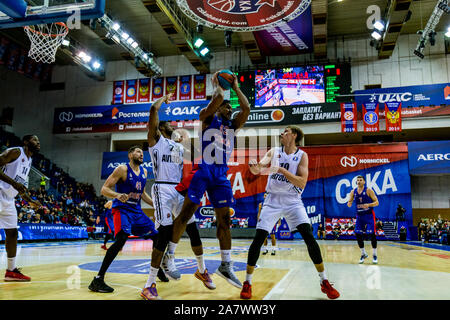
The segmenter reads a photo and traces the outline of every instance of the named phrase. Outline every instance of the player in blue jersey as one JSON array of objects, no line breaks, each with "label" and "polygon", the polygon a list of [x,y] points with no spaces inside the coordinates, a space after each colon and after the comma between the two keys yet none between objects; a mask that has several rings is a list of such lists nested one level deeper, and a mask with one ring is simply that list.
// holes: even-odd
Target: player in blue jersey
[{"label": "player in blue jersey", "polygon": [[217,225],[217,237],[220,244],[221,258],[222,262],[216,273],[238,288],[243,286],[234,273],[231,258],[231,252],[232,242],[230,230],[230,207],[234,202],[232,188],[227,176],[228,167],[227,162],[233,150],[236,132],[243,127],[250,113],[250,106],[248,100],[239,88],[235,75],[232,88],[237,94],[241,110],[232,121],[232,108],[228,100],[224,100],[224,91],[219,85],[216,72],[212,77],[212,83],[214,90],[212,99],[206,108],[200,112],[199,119],[202,124],[202,130],[200,141],[202,148],[202,156],[197,170],[193,176],[183,206],[179,215],[174,221],[172,242],[178,243],[186,227],[187,223],[196,211],[206,190],[210,201],[215,210]]},{"label": "player in blue jersey", "polygon": [[[104,206],[106,210],[105,212],[104,229],[105,236],[103,245],[101,247],[102,249],[107,250],[107,249],[106,245],[109,240],[114,238],[114,227],[112,213],[112,204],[113,202],[114,201],[110,200],[106,202]],[[98,221],[99,219],[101,217],[98,217]]]},{"label": "player in blue jersey", "polygon": [[364,247],[364,233],[370,234],[373,251],[373,264],[378,264],[377,253],[377,248],[375,214],[373,208],[379,205],[377,197],[373,190],[365,186],[365,180],[363,176],[357,176],[357,188],[351,191],[348,203],[348,207],[352,206],[353,202],[356,202],[356,207],[357,213],[356,217],[355,232],[358,244],[361,251],[361,257],[359,262],[361,265],[368,256]]},{"label": "player in blue jersey", "polygon": [[[128,150],[129,163],[118,166],[105,182],[101,190],[102,195],[109,198],[113,198],[112,209],[112,214],[114,222],[115,241],[107,251],[100,269],[97,276],[96,275],[89,286],[90,291],[105,293],[109,293],[115,291],[104,282],[104,277],[108,268],[125,244],[130,234],[138,236],[142,236],[150,234],[157,234],[153,221],[145,215],[141,208],[141,199],[153,207],[153,202],[149,195],[145,192],[145,186],[147,178],[147,170],[141,166],[144,158],[142,148],[134,146]],[[113,190],[114,186],[116,190]]]}]

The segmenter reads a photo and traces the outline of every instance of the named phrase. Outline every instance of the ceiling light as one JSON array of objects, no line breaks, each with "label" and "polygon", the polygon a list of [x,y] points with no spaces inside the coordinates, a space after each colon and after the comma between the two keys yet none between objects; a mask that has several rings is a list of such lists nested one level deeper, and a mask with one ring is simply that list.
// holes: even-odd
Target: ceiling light
[{"label": "ceiling light", "polygon": [[376,21],[374,25],[374,28],[378,30],[379,31],[383,31],[384,29],[384,23],[381,21]]},{"label": "ceiling light", "polygon": [[203,48],[200,52],[201,55],[204,56],[210,51],[209,48],[205,47],[206,48]]},{"label": "ceiling light", "polygon": [[114,23],[114,26],[113,24],[112,29],[116,31],[120,29],[120,25],[118,23]]},{"label": "ceiling light", "polygon": [[133,42],[131,45],[134,49],[138,47],[138,43],[137,42]]},{"label": "ceiling light", "polygon": [[194,45],[195,48],[200,48],[203,44],[204,42],[205,41],[200,38],[199,38],[195,40]]},{"label": "ceiling light", "polygon": [[135,42],[133,38],[129,37],[127,40],[127,43],[131,45],[134,41]]},{"label": "ceiling light", "polygon": [[147,60],[148,56],[145,52],[142,57],[144,60]]},{"label": "ceiling light", "polygon": [[449,38],[450,38],[450,27],[448,27],[447,32],[445,34],[446,37]]},{"label": "ceiling light", "polygon": [[62,42],[62,45],[65,46],[69,46],[70,44],[70,40],[66,39],[65,38]]},{"label": "ceiling light", "polygon": [[129,38],[129,34],[128,34],[125,32],[123,32],[122,35],[121,35],[124,40],[127,40]]},{"label": "ceiling light", "polygon": [[83,51],[81,51],[77,54],[78,56],[79,57],[83,59],[86,55],[87,54]]},{"label": "ceiling light", "polygon": [[101,64],[97,61],[96,60],[93,64],[93,68],[95,69],[99,69],[101,66]]},{"label": "ceiling light", "polygon": [[120,44],[120,42],[121,42],[119,37],[116,35],[115,34],[112,38],[116,43]]},{"label": "ceiling light", "polygon": [[379,40],[382,38],[381,34],[379,32],[375,31],[370,35],[374,38],[374,39]]},{"label": "ceiling light", "polygon": [[86,56],[85,54],[83,58],[82,56],[83,61],[87,63],[89,63],[92,59],[92,57],[86,54]]}]

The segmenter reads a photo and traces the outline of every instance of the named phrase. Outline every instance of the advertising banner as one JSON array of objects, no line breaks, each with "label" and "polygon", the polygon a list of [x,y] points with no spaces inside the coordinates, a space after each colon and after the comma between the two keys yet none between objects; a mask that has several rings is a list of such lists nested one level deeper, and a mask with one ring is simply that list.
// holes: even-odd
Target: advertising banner
[{"label": "advertising banner", "polygon": [[357,110],[356,103],[341,103],[341,132],[347,133],[350,132],[356,132],[357,130]]},{"label": "advertising banner", "polygon": [[186,76],[180,76],[179,80],[180,92],[179,96],[179,100],[191,100],[192,98],[192,76],[190,75]]},{"label": "advertising banner", "polygon": [[166,95],[170,93],[174,94],[170,100],[173,101],[178,99],[178,77],[167,77],[165,78],[166,84]]},{"label": "advertising banner", "polygon": [[198,75],[194,75],[194,99],[206,99],[206,74],[200,74]]},{"label": "advertising banner", "polygon": [[151,81],[153,81],[152,88],[152,101],[154,101],[164,96],[164,78],[162,77],[158,78],[156,78]]},{"label": "advertising banner", "polygon": [[367,103],[362,105],[364,132],[378,132],[379,130],[379,105],[376,103]]},{"label": "advertising banner", "polygon": [[450,174],[450,141],[425,141],[421,142],[408,142],[409,164],[409,173],[412,175],[435,174]]},{"label": "advertising banner", "polygon": [[113,92],[113,99],[112,104],[123,104],[124,102],[124,92],[125,82],[123,81],[114,81]]},{"label": "advertising banner", "polygon": [[128,104],[133,104],[137,102],[137,80],[126,80],[126,92],[125,103]]},{"label": "advertising banner", "polygon": [[293,20],[278,26],[259,31],[253,33],[260,49],[261,53],[268,56],[279,55],[294,55],[312,52],[313,48],[312,18],[311,11],[311,5],[302,14]]},{"label": "advertising banner", "polygon": [[[120,165],[124,165],[129,162],[128,156],[128,152],[103,152],[102,164],[101,179],[103,180],[107,179],[110,174]],[[152,164],[149,152],[145,152],[148,150],[144,150],[144,163],[141,165],[147,170],[148,174],[148,179],[154,179],[152,168]]]},{"label": "advertising banner", "polygon": [[138,102],[141,103],[149,103],[150,101],[150,88],[151,82],[150,84],[151,79],[149,78],[142,78],[144,79],[139,79],[139,85]]},{"label": "advertising banner", "polygon": [[[88,239],[88,234],[85,227],[65,225],[66,224],[30,224],[18,223],[18,240],[50,240],[81,239]],[[4,230],[0,230],[0,241],[5,239]]]},{"label": "advertising banner", "polygon": [[402,108],[401,103],[395,102],[387,102],[389,103],[385,103],[385,111],[386,127],[386,131],[391,132],[397,132],[402,131],[401,110]]}]

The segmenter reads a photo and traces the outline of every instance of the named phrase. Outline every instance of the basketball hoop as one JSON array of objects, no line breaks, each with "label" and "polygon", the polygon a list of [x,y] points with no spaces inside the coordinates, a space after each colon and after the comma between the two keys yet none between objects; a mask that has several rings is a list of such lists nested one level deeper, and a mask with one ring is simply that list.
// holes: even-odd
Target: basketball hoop
[{"label": "basketball hoop", "polygon": [[56,53],[69,31],[67,25],[61,22],[56,22],[58,23],[36,25],[30,26],[25,26],[24,29],[31,42],[31,47],[28,56],[37,62],[52,63],[55,61]]}]

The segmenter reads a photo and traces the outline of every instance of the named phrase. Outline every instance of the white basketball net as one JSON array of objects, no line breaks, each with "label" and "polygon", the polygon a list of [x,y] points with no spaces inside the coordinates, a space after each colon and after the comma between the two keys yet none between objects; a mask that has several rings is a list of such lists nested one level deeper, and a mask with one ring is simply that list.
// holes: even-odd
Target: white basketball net
[{"label": "white basketball net", "polygon": [[50,63],[48,64],[55,62],[56,53],[69,31],[68,27],[63,23],[57,23],[29,26],[23,27],[31,42],[31,47],[28,56],[37,62]]}]

